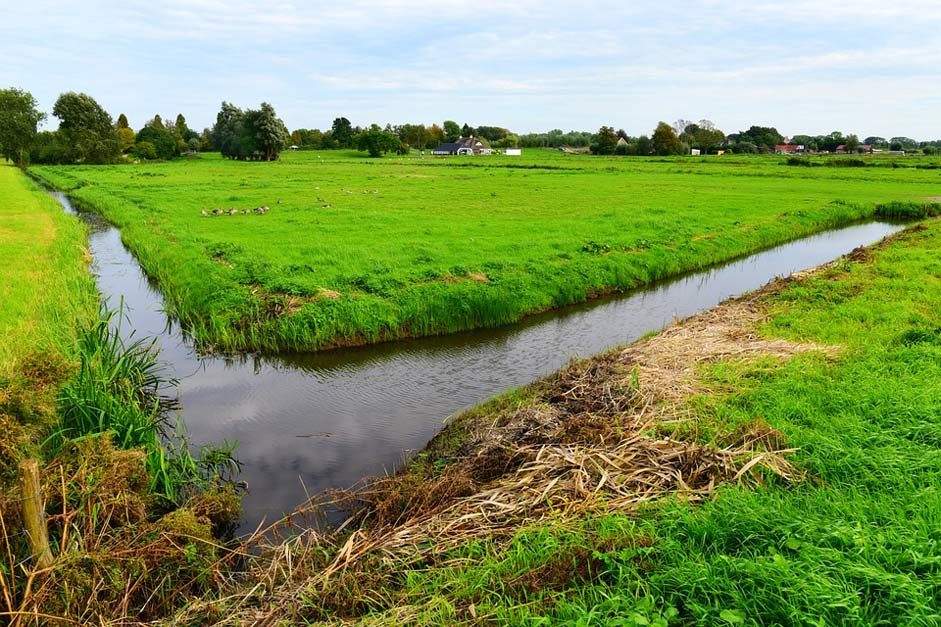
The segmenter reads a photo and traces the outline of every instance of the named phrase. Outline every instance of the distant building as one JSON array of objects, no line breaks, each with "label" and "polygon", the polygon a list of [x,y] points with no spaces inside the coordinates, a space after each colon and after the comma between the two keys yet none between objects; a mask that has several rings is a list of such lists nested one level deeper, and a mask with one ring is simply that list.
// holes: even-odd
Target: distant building
[{"label": "distant building", "polygon": [[492,154],[492,150],[488,142],[482,138],[476,138],[471,136],[467,138],[460,138],[455,142],[445,143],[441,144],[433,150],[432,154],[438,156],[465,155],[488,155]]},{"label": "distant building", "polygon": [[804,145],[790,144],[780,144],[775,146],[775,154],[792,154],[804,152]]},{"label": "distant building", "polygon": [[699,156],[701,155],[701,151],[700,149],[693,148],[690,152],[691,156]]}]

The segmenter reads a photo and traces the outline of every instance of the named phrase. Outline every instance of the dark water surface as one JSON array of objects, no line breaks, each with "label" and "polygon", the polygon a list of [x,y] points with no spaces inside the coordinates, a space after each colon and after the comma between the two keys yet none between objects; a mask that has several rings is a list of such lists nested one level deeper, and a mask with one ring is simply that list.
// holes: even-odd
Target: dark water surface
[{"label": "dark water surface", "polygon": [[[712,269],[632,293],[533,317],[521,325],[314,354],[228,357],[198,356],[177,325],[169,324],[159,293],[121,242],[119,231],[94,214],[80,214],[92,227],[89,241],[98,288],[115,307],[123,296],[128,319],[122,328],[138,337],[157,337],[168,369],[178,380],[182,417],[194,444],[238,440],[238,454],[250,492],[244,502],[243,529],[253,529],[262,518],[272,521],[305,500],[305,490],[311,494],[327,488],[348,487],[363,477],[391,471],[412,451],[420,449],[441,427],[447,416],[561,368],[573,357],[587,357],[664,327],[677,317],[685,317],[710,308],[728,298],[758,288],[773,279],[832,260],[858,246],[869,245],[903,227],[874,221],[809,237]],[[64,194],[52,193],[69,212],[75,213]]]}]

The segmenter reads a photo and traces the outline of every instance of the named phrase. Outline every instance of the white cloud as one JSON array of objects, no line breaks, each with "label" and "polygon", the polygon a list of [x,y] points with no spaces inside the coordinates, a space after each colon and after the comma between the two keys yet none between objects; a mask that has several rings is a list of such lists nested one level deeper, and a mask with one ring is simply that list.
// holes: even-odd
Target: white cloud
[{"label": "white cloud", "polygon": [[[456,118],[473,123],[494,123],[525,131],[557,127],[597,128],[603,123],[642,133],[660,118],[712,116],[729,130],[756,121],[776,124],[783,132],[879,123],[881,133],[941,137],[941,121],[922,105],[940,99],[941,48],[932,45],[941,19],[941,2],[922,0],[667,0],[660,3],[496,1],[351,0],[345,3],[230,0],[131,0],[72,4],[37,0],[7,7],[0,28],[0,82],[32,90],[48,110],[59,91],[86,89],[108,108],[137,119],[225,99],[248,107],[267,99],[282,111],[289,126],[326,127],[336,115],[346,115],[358,123]],[[195,126],[211,124],[217,103],[207,109],[183,111]]]}]

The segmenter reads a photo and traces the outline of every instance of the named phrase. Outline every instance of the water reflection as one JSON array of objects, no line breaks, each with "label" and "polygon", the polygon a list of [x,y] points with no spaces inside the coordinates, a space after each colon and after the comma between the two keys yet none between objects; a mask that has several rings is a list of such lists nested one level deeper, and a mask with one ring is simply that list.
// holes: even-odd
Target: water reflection
[{"label": "water reflection", "polygon": [[[254,528],[262,517],[274,519],[303,501],[307,492],[352,485],[362,477],[393,470],[408,452],[420,448],[437,432],[446,416],[558,369],[575,356],[585,357],[636,339],[681,318],[712,307],[727,298],[759,287],[775,277],[823,263],[862,245],[871,244],[902,227],[883,223],[861,224],[807,238],[729,264],[627,295],[537,316],[517,326],[322,353],[273,356],[199,357],[176,325],[168,324],[160,296],[121,242],[119,232],[94,215],[81,214],[93,227],[89,242],[99,289],[114,302],[123,297],[135,336],[157,336],[167,368],[179,379],[183,418],[194,443],[239,440],[238,456],[251,492],[246,499],[243,528]],[[53,194],[70,210],[69,201],[60,194]]]}]

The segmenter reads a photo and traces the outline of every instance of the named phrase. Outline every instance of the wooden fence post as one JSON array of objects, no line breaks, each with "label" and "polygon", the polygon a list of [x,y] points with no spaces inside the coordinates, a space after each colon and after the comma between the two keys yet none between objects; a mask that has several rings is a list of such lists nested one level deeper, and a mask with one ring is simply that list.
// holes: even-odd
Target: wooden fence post
[{"label": "wooden fence post", "polygon": [[29,541],[34,564],[40,569],[48,568],[53,562],[53,556],[50,548],[41,492],[38,462],[34,459],[26,459],[19,464],[23,522]]}]

